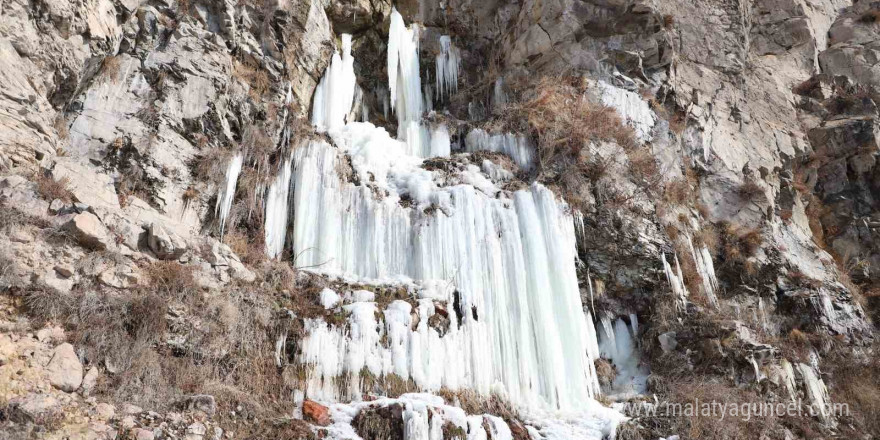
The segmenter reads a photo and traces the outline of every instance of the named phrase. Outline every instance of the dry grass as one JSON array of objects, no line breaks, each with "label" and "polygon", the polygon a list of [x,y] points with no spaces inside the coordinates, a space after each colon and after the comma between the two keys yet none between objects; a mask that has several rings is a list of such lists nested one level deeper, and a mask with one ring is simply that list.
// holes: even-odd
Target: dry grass
[{"label": "dry grass", "polygon": [[747,203],[758,201],[760,197],[765,196],[765,192],[762,186],[753,180],[745,180],[737,189],[737,193],[741,199]]},{"label": "dry grass", "polygon": [[[527,134],[538,146],[540,173],[544,176],[554,176],[558,183],[565,175],[566,187],[584,184],[589,174],[596,174],[591,168],[589,155],[584,151],[591,142],[600,141],[615,142],[629,152],[638,145],[632,129],[624,124],[617,112],[612,108],[593,103],[584,96],[584,86],[578,77],[544,77],[528,87],[523,100],[507,106],[500,111],[498,121],[502,130]],[[647,170],[647,161],[640,161],[643,170]]]},{"label": "dry grass", "polygon": [[663,201],[670,206],[681,206],[686,204],[694,197],[694,192],[691,183],[686,179],[679,179],[668,182],[664,188]]},{"label": "dry grass", "polygon": [[269,91],[271,84],[270,79],[267,72],[258,65],[253,62],[245,61],[247,62],[235,61],[233,67],[233,77],[240,79],[250,87],[249,93],[254,100],[258,100]]},{"label": "dry grass", "polygon": [[32,177],[36,184],[36,193],[42,198],[48,201],[59,199],[66,203],[70,203],[74,200],[74,196],[69,188],[70,180],[65,177],[58,180],[52,178],[48,173],[38,172]]},{"label": "dry grass", "polygon": [[842,418],[841,427],[845,438],[865,438],[866,433],[875,438],[880,437],[880,375],[880,359],[877,355],[880,350],[880,344],[875,343],[864,358],[859,359],[843,356],[830,357],[823,365],[830,377],[829,387],[832,402],[845,403],[849,405],[850,416]]},{"label": "dry grass", "polygon": [[[774,416],[759,417],[755,416],[749,417],[727,414],[722,418],[716,415],[711,415],[697,411],[692,414],[686,414],[682,417],[671,418],[672,430],[686,440],[720,439],[752,439],[763,438],[770,435],[777,420]],[[716,402],[720,404],[759,404],[765,401],[764,397],[751,390],[742,389],[717,382],[689,380],[670,380],[670,399],[671,403],[692,404],[698,401],[700,405]]]},{"label": "dry grass", "polygon": [[103,59],[101,69],[104,78],[109,81],[115,81],[118,77],[121,65],[120,58],[116,56],[108,56]]},{"label": "dry grass", "polygon": [[228,231],[224,236],[223,240],[240,258],[242,262],[250,266],[255,266],[267,260],[263,235],[258,233],[256,237],[251,237],[246,233],[238,229]]}]

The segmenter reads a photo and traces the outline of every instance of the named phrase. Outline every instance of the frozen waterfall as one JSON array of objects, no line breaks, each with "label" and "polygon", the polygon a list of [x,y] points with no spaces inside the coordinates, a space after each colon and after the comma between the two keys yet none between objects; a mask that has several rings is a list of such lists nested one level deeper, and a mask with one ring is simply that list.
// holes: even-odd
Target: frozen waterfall
[{"label": "frozen waterfall", "polygon": [[342,56],[335,52],[315,92],[312,113],[312,123],[319,132],[331,131],[343,127],[346,118],[351,111],[355,96],[356,80],[351,52],[352,37],[348,34],[342,34]]},{"label": "frozen waterfall", "polygon": [[457,91],[458,87],[458,76],[460,60],[458,50],[453,44],[449,35],[444,35],[439,38],[440,50],[435,59],[436,73],[436,87],[438,99],[443,99],[444,96],[448,96]]},{"label": "frozen waterfall", "polygon": [[509,133],[503,134],[490,134],[481,129],[474,129],[469,133],[465,139],[465,148],[467,152],[484,151],[498,152],[506,154],[511,157],[518,166],[526,170],[530,170],[534,168],[535,164],[535,150],[526,137]]}]

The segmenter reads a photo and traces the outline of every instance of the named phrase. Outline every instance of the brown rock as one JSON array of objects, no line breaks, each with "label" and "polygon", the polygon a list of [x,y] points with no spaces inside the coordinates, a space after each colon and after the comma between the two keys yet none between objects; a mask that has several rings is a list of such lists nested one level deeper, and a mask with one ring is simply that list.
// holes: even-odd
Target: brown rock
[{"label": "brown rock", "polygon": [[330,425],[331,421],[329,413],[329,408],[311,400],[305,400],[303,403],[303,415],[306,420],[321,426],[326,426]]}]

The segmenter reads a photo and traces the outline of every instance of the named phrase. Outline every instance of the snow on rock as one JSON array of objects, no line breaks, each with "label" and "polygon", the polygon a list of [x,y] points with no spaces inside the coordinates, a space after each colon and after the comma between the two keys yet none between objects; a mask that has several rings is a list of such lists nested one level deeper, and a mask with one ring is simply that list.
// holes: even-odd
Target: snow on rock
[{"label": "snow on rock", "polygon": [[226,223],[234,198],[237,182],[242,166],[242,155],[238,152],[229,162],[225,175],[225,184],[219,188],[215,208],[215,216],[219,217],[220,227],[220,235],[222,236],[224,232]]},{"label": "snow on rock", "polygon": [[452,42],[448,35],[444,35],[439,38],[440,47],[440,51],[436,56],[435,62],[436,68],[436,86],[438,99],[443,99],[444,96],[448,96],[457,91],[458,87],[458,76],[460,60],[459,52]]},{"label": "snow on rock", "polygon": [[614,108],[622,117],[635,131],[638,139],[642,141],[647,141],[651,139],[651,133],[656,121],[656,116],[648,104],[639,94],[620,88],[614,86],[603,81],[597,81],[597,85],[601,102],[605,105]]},{"label": "snow on rock", "polygon": [[320,301],[322,305],[326,309],[330,309],[336,306],[340,302],[341,298],[334,290],[328,288],[324,288],[320,293]]},{"label": "snow on rock", "polygon": [[510,156],[518,166],[529,171],[535,167],[535,149],[531,144],[524,136],[507,133],[508,134],[490,134],[481,129],[474,129],[465,137],[465,150],[469,152],[484,151],[500,152]]},{"label": "snow on rock", "polygon": [[342,55],[334,53],[330,63],[315,92],[312,113],[312,123],[320,133],[334,130],[344,126],[346,118],[352,109],[355,95],[356,79],[353,66],[354,62],[351,52],[352,37],[348,34],[342,34]]}]

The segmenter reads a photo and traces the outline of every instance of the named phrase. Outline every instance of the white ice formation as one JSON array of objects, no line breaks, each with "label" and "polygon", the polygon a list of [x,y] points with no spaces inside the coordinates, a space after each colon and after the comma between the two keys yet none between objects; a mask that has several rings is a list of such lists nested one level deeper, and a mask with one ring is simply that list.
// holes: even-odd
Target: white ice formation
[{"label": "white ice formation", "polygon": [[534,168],[535,164],[535,150],[526,137],[509,133],[503,134],[490,134],[481,129],[474,129],[465,137],[465,148],[467,152],[486,151],[497,152],[506,154],[511,157],[518,166],[526,170],[530,170]]},{"label": "white ice formation", "polygon": [[226,223],[233,201],[236,189],[238,179],[242,166],[242,153],[238,153],[229,160],[225,174],[225,183],[219,188],[215,208],[215,216],[219,217],[220,227],[220,235],[222,236],[225,230]]},{"label": "white ice formation", "polygon": [[319,132],[331,131],[341,127],[346,123],[346,118],[351,111],[354,101],[356,86],[356,79],[353,66],[354,62],[351,52],[352,37],[348,34],[342,34],[342,55],[334,53],[330,63],[315,92],[312,113],[312,123]]},{"label": "white ice formation", "polygon": [[695,247],[690,237],[688,237],[688,243],[691,254],[702,281],[702,290],[713,307],[717,307],[717,297],[715,293],[718,288],[718,284],[711,255],[707,247],[703,245],[698,248]]},{"label": "white ice formation", "polygon": [[452,42],[448,35],[444,35],[439,38],[440,50],[435,59],[436,71],[436,88],[438,100],[442,100],[444,96],[448,96],[457,91],[458,87],[458,78],[460,59],[459,52]]},{"label": "white ice formation", "polygon": [[[391,17],[388,46],[389,102],[398,115],[399,129],[397,139],[370,123],[351,121],[339,116],[346,107],[355,79],[333,73],[338,60],[344,73],[351,60],[346,39],[341,58],[334,58],[316,94],[315,125],[325,128],[330,140],[305,140],[295,147],[266,193],[266,249],[273,258],[288,249],[296,267],[361,285],[404,286],[412,296],[407,300],[384,301],[366,290],[321,292],[322,306],[343,312],[346,323],[331,325],[321,319],[305,318],[305,336],[299,340],[299,361],[307,373],[299,396],[326,402],[355,401],[332,406],[331,438],[352,438],[350,419],[365,406],[399,403],[405,406],[404,417],[406,439],[440,439],[437,424],[452,417],[459,427],[468,427],[468,438],[511,439],[510,429],[503,420],[489,416],[467,416],[433,396],[417,394],[358,403],[370,391],[368,377],[403,380],[423,391],[472,390],[484,396],[499,395],[522,410],[534,438],[601,438],[611,436],[622,416],[591,399],[600,392],[593,362],[600,351],[590,316],[583,311],[575,266],[577,260],[574,219],[566,204],[540,183],[512,193],[495,184],[514,177],[490,162],[470,163],[465,155],[447,170],[425,170],[425,158],[451,155],[447,126],[422,121],[424,102],[418,68],[418,28],[407,29],[396,9]],[[484,149],[510,154],[524,169],[533,166],[533,150],[524,139],[506,135],[493,142],[488,134]],[[452,83],[443,82],[444,94]]]},{"label": "white ice formation", "polygon": [[642,141],[648,141],[652,137],[651,133],[657,118],[646,101],[639,94],[620,88],[616,87],[603,81],[597,81],[601,101],[605,105],[614,108],[621,116],[635,131],[638,139]]},{"label": "white ice formation", "polygon": [[611,360],[618,373],[612,385],[612,392],[616,396],[625,398],[645,393],[647,389],[647,380],[648,372],[646,367],[641,364],[640,353],[636,344],[638,333],[638,322],[635,315],[630,315],[630,323],[625,322],[622,318],[616,319],[612,325],[612,317],[606,316],[601,319],[601,324],[598,328],[598,346],[601,356]]}]

